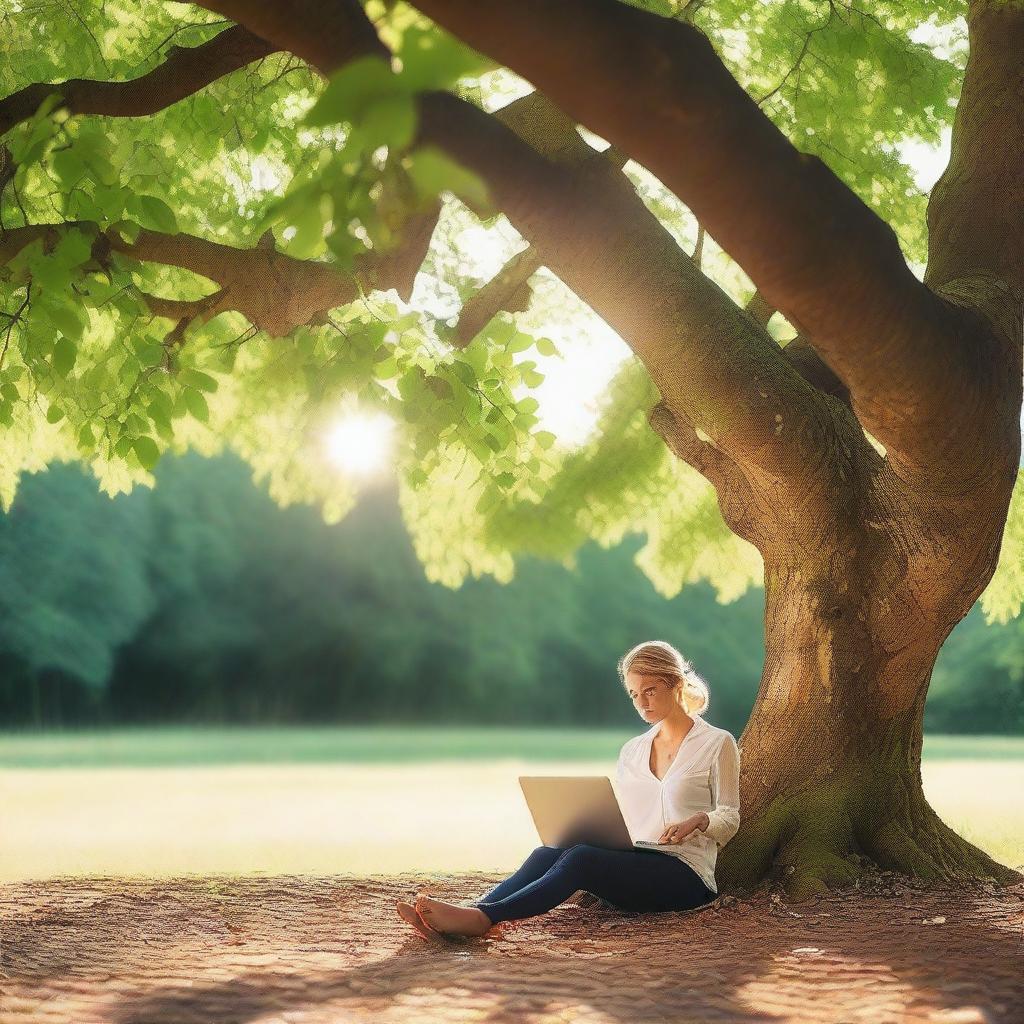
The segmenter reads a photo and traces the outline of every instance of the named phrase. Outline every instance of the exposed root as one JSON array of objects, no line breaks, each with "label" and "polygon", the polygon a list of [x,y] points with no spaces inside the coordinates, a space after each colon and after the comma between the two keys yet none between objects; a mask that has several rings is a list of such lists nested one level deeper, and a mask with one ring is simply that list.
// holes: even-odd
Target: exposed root
[{"label": "exposed root", "polygon": [[789,900],[798,901],[853,887],[862,878],[879,869],[930,882],[1019,884],[1024,875],[999,863],[949,828],[928,804],[920,787],[902,780],[890,780],[882,794],[874,787],[853,786],[848,777],[776,800],[752,821],[744,824],[719,857],[718,878],[722,891],[749,891],[766,881],[780,881]]},{"label": "exposed root", "polygon": [[939,882],[962,882],[988,881],[1003,884],[1017,884],[1024,877],[1019,872],[998,862],[950,829],[929,809],[933,821],[922,827],[911,830],[896,820],[888,822],[873,834],[868,844],[868,853],[880,867],[911,876]]},{"label": "exposed root", "polygon": [[[787,848],[785,859],[791,861],[783,868],[783,882],[786,894],[793,902],[827,894],[834,889],[850,888],[861,874],[861,870],[855,859],[846,859],[838,853],[812,840],[800,843],[797,849]],[[785,861],[781,858],[777,863],[781,866]]]},{"label": "exposed root", "polygon": [[944,873],[934,859],[921,848],[907,830],[894,820],[881,827],[874,833],[869,847],[871,855],[881,868],[928,880],[941,881],[944,877]]}]

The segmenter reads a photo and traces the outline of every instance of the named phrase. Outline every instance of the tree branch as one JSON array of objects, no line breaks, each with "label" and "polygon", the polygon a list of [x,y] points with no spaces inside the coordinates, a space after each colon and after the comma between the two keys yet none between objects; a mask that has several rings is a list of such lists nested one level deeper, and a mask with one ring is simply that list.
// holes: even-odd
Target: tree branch
[{"label": "tree branch", "polygon": [[675,456],[695,469],[714,486],[720,511],[726,524],[735,533],[765,553],[764,519],[750,512],[756,507],[757,499],[749,483],[735,464],[709,441],[703,439],[692,422],[684,417],[678,417],[660,400],[653,406],[648,415],[648,423]]},{"label": "tree branch", "polygon": [[784,346],[783,355],[794,367],[800,375],[818,390],[836,398],[852,410],[849,391],[841,380],[821,358],[815,349],[805,337],[799,335]]},{"label": "tree branch", "polygon": [[[831,423],[812,387],[796,372],[764,329],[701,272],[644,204],[616,167],[594,157],[566,117],[551,104],[522,100],[491,116],[447,94],[430,93],[420,99],[421,138],[437,144],[488,182],[492,198],[536,249],[542,261],[624,338],[643,361],[670,411],[699,425],[725,454],[797,488],[809,473],[822,473],[830,445],[824,443]],[[559,154],[557,164],[537,151],[546,147]],[[551,130],[558,117],[569,127],[568,133]]]},{"label": "tree branch", "polygon": [[264,41],[241,26],[232,26],[201,45],[191,48],[172,47],[165,61],[149,72],[133,80],[114,82],[74,79],[59,83],[38,83],[26,86],[0,101],[0,136],[19,122],[32,116],[46,97],[54,93],[61,94],[63,104],[74,114],[95,114],[118,117],[136,117],[155,113],[202,89],[214,81],[254,61],[277,51],[280,47]]},{"label": "tree branch", "polygon": [[[818,160],[799,153],[734,80],[705,36],[691,25],[652,15],[615,0],[566,0],[556,5],[537,0],[496,0],[483,9],[471,0],[419,0],[416,6],[470,43],[522,74],[574,118],[631,154],[678,194],[774,304],[813,336],[850,333],[851,312],[862,320],[864,293],[875,295],[890,310],[929,298],[906,266],[893,232]],[[879,321],[887,310],[881,308],[868,316]],[[843,245],[835,245],[836,233],[842,232]]]},{"label": "tree branch", "polygon": [[703,262],[704,246],[706,238],[706,232],[703,224],[698,222],[698,227],[694,250],[690,257],[697,269],[703,271]]},{"label": "tree branch", "polygon": [[493,278],[464,303],[456,325],[454,338],[457,347],[466,347],[497,313],[502,310],[513,312],[525,309],[529,300],[529,278],[541,267],[541,259],[532,245],[513,256]]},{"label": "tree branch", "polygon": [[274,40],[277,45],[301,57],[324,75],[328,75],[356,57],[374,54],[386,60],[391,56],[356,0],[334,0],[330,4],[318,0],[278,0],[272,4],[260,0],[200,0],[199,6],[227,16],[245,26],[262,38]]},{"label": "tree branch", "polygon": [[752,316],[757,323],[766,328],[776,310],[764,297],[760,291],[755,291],[745,308],[748,313]]},{"label": "tree branch", "polygon": [[167,349],[183,343],[185,331],[194,323],[202,324],[232,307],[226,301],[226,290],[220,289],[198,300],[187,301],[163,298],[140,291],[139,294],[152,315],[176,320],[175,326],[164,338],[163,344]]},{"label": "tree branch", "polygon": [[[783,355],[804,379],[821,392],[836,398],[852,411],[849,391],[845,385],[822,359],[805,336],[799,335],[784,347]],[[767,302],[759,291],[755,292],[745,307],[746,311],[757,323],[766,328],[776,310]]]},{"label": "tree branch", "polygon": [[[369,290],[394,288],[408,295],[415,273],[424,258],[436,212],[411,221],[402,246],[395,251],[356,256],[353,273],[347,273],[330,264],[296,259],[260,245],[247,250],[182,233],[168,235],[143,229],[131,244],[114,231],[100,232],[92,254],[102,266],[111,251],[119,252],[138,260],[186,269],[219,284],[215,302],[209,295],[195,303],[148,295],[143,297],[153,314],[179,319],[203,314],[204,320],[230,309],[241,313],[256,327],[274,337],[283,337],[300,325],[323,323],[328,311],[351,302]],[[0,235],[0,265],[5,264],[32,242],[43,238],[44,246],[53,243],[63,230],[85,225],[71,222],[13,228]]]},{"label": "tree branch", "polygon": [[6,145],[0,145],[0,197],[17,172],[17,166],[14,162],[9,149]]},{"label": "tree branch", "polygon": [[935,471],[938,450],[945,448],[940,471],[949,469],[948,452],[961,439],[975,449],[985,432],[969,419],[984,400],[989,374],[964,336],[965,322],[908,270],[893,231],[816,158],[799,153],[733,79],[704,35],[692,26],[646,13],[616,0],[565,0],[555,5],[536,0],[497,0],[483,7],[468,0],[417,0],[416,6],[471,44],[530,80],[566,112],[643,163],[682,198],[713,237],[738,261],[770,304],[784,313],[850,391],[859,421],[894,455],[900,453],[902,471]]},{"label": "tree branch", "polygon": [[[579,166],[592,161],[602,160],[621,171],[628,158],[613,146],[599,152],[582,143],[574,124],[541,94],[534,92],[493,113],[495,118],[512,128],[538,152],[563,163]],[[510,259],[497,275],[464,304],[455,332],[455,342],[460,347],[468,345],[480,330],[502,309],[511,312],[526,309],[529,298],[528,280],[543,263],[534,246],[530,246]]]},{"label": "tree branch", "polygon": [[1024,61],[1024,4],[975,0],[970,6],[968,21],[970,52],[953,127],[950,162],[931,192],[928,210],[929,254],[926,282],[937,289],[950,281],[987,271],[1011,285],[1019,295],[1024,295]]},{"label": "tree branch", "polygon": [[726,470],[734,465],[711,443],[700,438],[693,424],[687,420],[677,418],[662,400],[653,406],[648,415],[648,421],[652,429],[662,438],[673,453],[704,476],[714,487],[724,489]]}]

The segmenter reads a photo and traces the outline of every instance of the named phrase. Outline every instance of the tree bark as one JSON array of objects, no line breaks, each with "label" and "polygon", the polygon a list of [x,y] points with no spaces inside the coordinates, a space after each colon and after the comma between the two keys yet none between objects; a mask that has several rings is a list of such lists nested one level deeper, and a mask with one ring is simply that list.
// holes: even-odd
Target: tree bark
[{"label": "tree bark", "polygon": [[765,562],[765,664],[756,703],[742,737],[741,830],[721,854],[720,877],[725,886],[749,887],[767,874],[780,878],[793,898],[802,898],[855,880],[864,861],[925,879],[961,882],[978,877],[1013,883],[1021,877],[958,836],[939,819],[924,797],[920,773],[924,704],[937,653],[947,636],[978,598],[994,573],[1005,516],[983,491],[952,504],[932,501],[901,480],[880,455],[868,467],[861,462],[847,482],[847,510],[815,544],[796,543],[781,532],[760,531],[759,545]]},{"label": "tree bark", "polygon": [[973,0],[968,15],[971,51],[953,130],[950,162],[931,193],[928,212],[929,256],[926,280],[933,288],[984,272],[1013,287],[1019,297],[1024,294],[1024,99],[1024,3],[1001,0]]}]

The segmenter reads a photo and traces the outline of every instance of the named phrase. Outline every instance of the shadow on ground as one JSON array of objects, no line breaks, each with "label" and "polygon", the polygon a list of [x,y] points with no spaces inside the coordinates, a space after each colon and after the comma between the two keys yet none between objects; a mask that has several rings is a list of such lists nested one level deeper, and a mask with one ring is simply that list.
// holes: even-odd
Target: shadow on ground
[{"label": "shadow on ground", "polygon": [[320,1024],[324,1022],[467,1021],[743,1022],[1002,1024],[1018,1024],[1024,994],[1024,886],[935,891],[884,876],[847,895],[788,906],[769,890],[738,901],[727,897],[695,912],[624,916],[583,895],[546,915],[500,926],[483,939],[431,944],[416,935],[394,915],[394,902],[422,890],[459,900],[480,895],[499,878],[488,874],[439,879],[404,874],[391,877],[192,878],[144,881],[114,878],[68,879],[9,885],[0,890],[0,1022],[94,1022],[106,1024]]}]

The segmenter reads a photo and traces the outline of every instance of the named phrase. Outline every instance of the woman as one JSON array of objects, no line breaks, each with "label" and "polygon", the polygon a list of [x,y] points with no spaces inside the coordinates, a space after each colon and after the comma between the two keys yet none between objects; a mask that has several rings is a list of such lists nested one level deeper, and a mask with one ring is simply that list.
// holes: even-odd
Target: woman
[{"label": "woman", "polygon": [[712,901],[718,893],[714,873],[718,850],[739,830],[739,750],[733,735],[702,720],[709,701],[708,687],[676,649],[662,640],[638,644],[620,660],[617,672],[639,715],[654,727],[624,743],[618,758],[615,789],[633,840],[655,841],[662,847],[621,851],[581,844],[565,848],[542,846],[535,849],[516,872],[478,900],[461,906],[419,895],[414,905],[400,901],[397,912],[422,933],[480,936],[498,922],[534,916],[548,911],[582,889],[625,911],[644,912],[693,909]]}]

